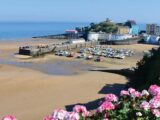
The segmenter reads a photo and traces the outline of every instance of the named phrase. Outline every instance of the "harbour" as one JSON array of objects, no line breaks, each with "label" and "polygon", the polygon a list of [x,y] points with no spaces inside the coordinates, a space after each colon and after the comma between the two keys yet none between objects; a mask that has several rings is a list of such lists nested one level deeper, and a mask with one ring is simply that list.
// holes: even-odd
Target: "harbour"
[{"label": "harbour", "polygon": [[[140,0],[130,1],[126,0],[122,1],[106,0],[108,1],[95,1],[83,0],[79,1],[71,0],[47,0],[43,1],[31,0],[24,1],[20,0],[6,0],[1,2],[0,7],[0,101],[0,120],[131,120],[140,120],[144,119],[151,120],[156,120],[160,119],[160,73],[160,47],[160,28],[158,16],[154,11],[158,11],[160,2]],[[144,6],[142,11],[142,5]]]}]

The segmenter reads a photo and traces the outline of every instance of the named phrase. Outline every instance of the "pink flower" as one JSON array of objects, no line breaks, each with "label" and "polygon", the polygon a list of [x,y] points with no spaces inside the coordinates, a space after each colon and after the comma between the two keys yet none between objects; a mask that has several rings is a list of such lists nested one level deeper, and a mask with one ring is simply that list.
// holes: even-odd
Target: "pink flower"
[{"label": "pink flower", "polygon": [[79,120],[80,118],[79,114],[75,112],[71,112],[69,113],[65,116],[65,120]]},{"label": "pink flower", "polygon": [[137,91],[133,91],[131,94],[132,99],[133,98],[137,98],[141,97],[141,93]]},{"label": "pink flower", "polygon": [[158,100],[160,101],[160,95],[156,95],[158,96],[154,96],[153,99]]},{"label": "pink flower", "polygon": [[76,105],[73,109],[73,111],[77,113],[82,114],[83,117],[87,117],[89,114],[89,113],[86,108],[85,106],[80,105]]},{"label": "pink flower", "polygon": [[52,119],[50,120],[54,119],[52,120],[64,120],[64,119],[67,114],[67,112],[61,109],[58,109],[54,111],[52,115]]},{"label": "pink flower", "polygon": [[159,108],[160,106],[160,100],[158,99],[154,99],[154,98],[150,100],[149,103],[151,108]]},{"label": "pink flower", "polygon": [[150,104],[148,102],[144,101],[140,104],[140,108],[141,108],[147,111],[148,110],[150,109]]},{"label": "pink flower", "polygon": [[160,94],[160,87],[156,85],[151,85],[148,91],[153,95],[155,96],[159,94]]},{"label": "pink flower", "polygon": [[129,92],[125,90],[122,90],[120,93],[121,96],[125,96],[129,95]]},{"label": "pink flower", "polygon": [[152,115],[153,113],[156,117],[160,117],[160,110],[156,109],[152,109]]},{"label": "pink flower", "polygon": [[147,90],[143,90],[141,94],[143,96],[149,96],[149,92]]},{"label": "pink flower", "polygon": [[17,120],[14,116],[8,115],[4,117],[3,116],[2,120]]},{"label": "pink flower", "polygon": [[53,117],[49,116],[46,116],[46,118],[45,116],[43,120],[55,120],[51,118]]},{"label": "pink flower", "polygon": [[129,88],[128,91],[130,94],[136,91],[135,89],[131,88]]},{"label": "pink flower", "polygon": [[105,110],[114,110],[115,108],[115,107],[112,102],[104,101],[106,102],[103,102],[101,106],[98,108],[98,112],[103,112]]},{"label": "pink flower", "polygon": [[105,100],[109,102],[114,102],[118,101],[118,97],[116,95],[112,94],[108,94],[105,96]]}]

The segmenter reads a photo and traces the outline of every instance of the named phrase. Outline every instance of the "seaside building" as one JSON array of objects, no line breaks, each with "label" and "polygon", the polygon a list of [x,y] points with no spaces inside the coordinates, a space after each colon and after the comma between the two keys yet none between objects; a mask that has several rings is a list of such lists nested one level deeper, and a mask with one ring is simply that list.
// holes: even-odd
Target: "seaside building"
[{"label": "seaside building", "polygon": [[99,33],[97,32],[89,32],[88,37],[87,35],[87,40],[90,41],[98,41],[99,37]]},{"label": "seaside building", "polygon": [[160,35],[160,26],[159,26],[156,24],[147,24],[146,27],[146,33],[150,35]]},{"label": "seaside building", "polygon": [[139,26],[137,25],[132,25],[132,27],[130,29],[130,34],[133,35],[138,36],[139,34]]},{"label": "seaside building", "polygon": [[109,34],[102,32],[97,33],[99,32],[90,32],[88,35],[88,40],[91,41],[99,41],[104,42],[114,40],[125,40],[133,37],[131,36],[133,35],[127,34]]},{"label": "seaside building", "polygon": [[103,32],[90,32],[88,35],[88,40],[91,41],[97,41],[100,40],[98,41],[109,40],[111,35],[112,34],[110,34]]},{"label": "seaside building", "polygon": [[129,34],[130,30],[128,26],[118,26],[118,29],[117,34]]},{"label": "seaside building", "polygon": [[140,32],[139,27],[136,23],[136,21],[132,20],[128,20],[127,23],[126,21],[124,25],[129,27],[130,29],[130,30],[129,34],[137,36],[138,34],[139,36],[139,30]]},{"label": "seaside building", "polygon": [[110,34],[103,32],[90,32],[88,35],[88,40],[91,41],[105,41],[110,39],[112,34]]},{"label": "seaside building", "polygon": [[68,39],[77,39],[78,37],[78,31],[76,30],[66,30],[65,33],[66,31],[66,35]]},{"label": "seaside building", "polygon": [[[135,38],[135,40],[137,35],[138,37],[139,33],[139,27],[140,26],[136,25],[136,22],[132,20],[133,21],[129,20],[131,21],[127,21],[126,23],[119,23],[115,24],[118,26],[117,32],[116,34],[103,32],[89,32],[88,37],[87,37],[89,41],[99,41],[103,43],[104,41],[104,43],[108,41],[125,40]],[[110,22],[110,21],[108,18],[106,21]]]}]

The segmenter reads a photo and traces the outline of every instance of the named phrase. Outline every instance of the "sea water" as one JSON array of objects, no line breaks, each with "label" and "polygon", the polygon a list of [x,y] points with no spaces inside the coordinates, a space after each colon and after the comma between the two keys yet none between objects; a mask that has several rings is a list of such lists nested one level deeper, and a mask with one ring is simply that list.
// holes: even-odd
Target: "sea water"
[{"label": "sea water", "polygon": [[57,34],[61,34],[65,33],[65,30],[70,29],[75,29],[75,27],[84,27],[89,25],[89,23],[85,22],[81,23],[83,22],[0,22],[0,40],[14,40],[18,39],[31,38],[37,36],[53,35]]}]

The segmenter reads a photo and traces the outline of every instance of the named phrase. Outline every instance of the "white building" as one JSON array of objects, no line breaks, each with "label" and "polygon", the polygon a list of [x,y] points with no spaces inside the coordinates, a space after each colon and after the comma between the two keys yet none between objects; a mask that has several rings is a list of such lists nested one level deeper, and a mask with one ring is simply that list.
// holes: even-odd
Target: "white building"
[{"label": "white building", "polygon": [[160,42],[160,36],[152,35],[147,35],[147,37],[146,35],[144,39],[146,43],[153,44],[159,44]]},{"label": "white building", "polygon": [[103,33],[99,33],[99,39],[100,41],[105,40],[109,40],[111,36],[111,34]]},{"label": "white building", "polygon": [[91,41],[99,41],[97,40],[101,41],[106,42],[104,41],[115,40],[124,40],[130,38],[132,38],[132,35],[128,34],[109,34],[102,32],[97,33],[95,32],[90,32],[88,35],[88,40]]},{"label": "white building", "polygon": [[101,40],[99,41],[108,40],[111,38],[111,34],[108,34],[104,32],[90,32],[88,35],[88,40],[91,41],[96,41]]},{"label": "white building", "polygon": [[88,34],[88,38],[86,38],[90,41],[98,41],[99,37],[99,33],[95,32],[91,32]]}]

